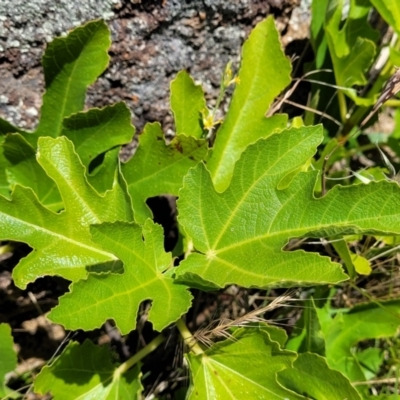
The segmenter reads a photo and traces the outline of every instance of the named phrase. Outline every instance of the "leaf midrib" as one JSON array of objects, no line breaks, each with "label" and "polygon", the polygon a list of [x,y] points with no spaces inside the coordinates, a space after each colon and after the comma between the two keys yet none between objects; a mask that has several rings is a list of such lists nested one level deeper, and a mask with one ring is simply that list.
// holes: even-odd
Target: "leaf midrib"
[{"label": "leaf midrib", "polygon": [[[252,192],[253,188],[258,185],[259,181],[263,179],[267,176],[274,176],[278,174],[268,174],[269,170],[270,171],[278,164],[284,159],[290,156],[290,154],[293,150],[289,148],[289,152],[285,152],[280,156],[276,159],[274,163],[270,165],[268,169],[254,181],[233,209],[230,216],[221,230],[220,233],[215,240],[212,248],[211,249],[216,251],[219,243],[230,225],[231,221],[236,217],[238,211],[242,204]],[[310,140],[310,136],[305,136],[302,142],[299,142],[299,146],[302,143]],[[279,172],[280,175],[284,175],[281,170]],[[286,174],[291,171],[285,171]]]},{"label": "leaf midrib", "polygon": [[[78,241],[72,239],[67,236],[62,235],[59,233],[51,230],[42,226],[36,225],[16,217],[8,214],[3,213],[6,217],[16,221],[20,224],[26,225],[27,226],[33,228],[34,231],[39,231],[43,233],[48,236],[57,238],[63,242],[71,243],[78,247],[86,248],[87,249],[98,253],[106,256],[114,260],[118,259],[114,254],[106,252],[95,247],[92,247],[88,245]],[[34,246],[35,240],[31,241],[31,242],[27,242],[28,244],[32,243],[35,249],[41,246]],[[36,250],[39,252],[41,250]]]}]

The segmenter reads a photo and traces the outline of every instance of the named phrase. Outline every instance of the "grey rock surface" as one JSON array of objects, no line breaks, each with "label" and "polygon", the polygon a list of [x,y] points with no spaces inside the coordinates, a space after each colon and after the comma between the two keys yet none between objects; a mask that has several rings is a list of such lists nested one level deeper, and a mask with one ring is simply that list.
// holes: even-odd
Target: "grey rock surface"
[{"label": "grey rock surface", "polygon": [[53,1],[47,0],[0,0],[0,117],[22,128],[33,129],[38,120],[44,86],[40,61],[47,43],[55,36],[64,35],[71,29],[93,19],[104,18],[112,31],[111,61],[108,69],[89,90],[86,103],[87,108],[103,106],[124,100],[132,112],[134,124],[140,131],[147,121],[160,121],[167,131],[173,128],[169,107],[169,83],[180,69],[187,69],[195,79],[202,84],[210,103],[216,98],[221,75],[227,62],[231,59],[238,68],[241,45],[254,25],[270,13],[277,15],[277,24],[283,31],[288,23],[293,8],[299,4],[299,0],[236,0],[228,1],[218,0],[186,1],[166,0],[153,1],[127,0],[91,0],[82,2],[62,0]]}]

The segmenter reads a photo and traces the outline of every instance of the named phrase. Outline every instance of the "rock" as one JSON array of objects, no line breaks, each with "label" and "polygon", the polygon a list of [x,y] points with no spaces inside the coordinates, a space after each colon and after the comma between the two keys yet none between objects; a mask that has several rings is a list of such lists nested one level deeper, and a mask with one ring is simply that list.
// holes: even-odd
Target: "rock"
[{"label": "rock", "polygon": [[273,11],[281,20],[281,26],[285,25],[297,0],[236,0],[228,2],[220,0],[187,1],[166,0],[160,1],[106,0],[94,3],[61,0],[56,3],[49,0],[38,0],[27,2],[23,0],[7,0],[0,4],[0,69],[3,78],[0,83],[0,116],[20,127],[33,129],[37,123],[35,112],[39,113],[44,84],[40,62],[46,45],[52,38],[93,19],[104,18],[112,31],[111,61],[108,69],[88,91],[86,108],[103,106],[124,100],[132,112],[134,126],[141,130],[147,121],[160,121],[166,131],[174,131],[169,109],[169,83],[180,69],[187,69],[195,79],[202,84],[209,100],[217,97],[222,71],[230,59],[238,69],[241,45],[254,25]]}]

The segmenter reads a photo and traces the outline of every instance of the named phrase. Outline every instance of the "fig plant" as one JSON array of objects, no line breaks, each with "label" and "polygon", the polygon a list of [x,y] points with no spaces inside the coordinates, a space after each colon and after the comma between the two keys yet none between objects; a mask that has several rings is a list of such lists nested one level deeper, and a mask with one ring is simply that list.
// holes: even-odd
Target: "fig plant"
[{"label": "fig plant", "polygon": [[[135,132],[125,103],[83,111],[86,90],[107,67],[110,33],[104,21],[93,21],[50,43],[43,58],[46,89],[37,130],[28,133],[1,119],[0,188],[0,240],[26,243],[33,249],[13,270],[14,284],[23,289],[42,276],[59,276],[71,282],[68,291],[46,317],[68,330],[93,330],[112,320],[122,336],[137,329],[138,310],[143,302],[151,302],[146,318],[159,334],[124,362],[116,361],[110,349],[87,340],[82,343],[71,340],[57,357],[34,377],[33,391],[40,394],[50,393],[56,399],[134,399],[143,397],[141,361],[167,340],[166,329],[175,325],[184,341],[186,363],[190,380],[183,394],[190,399],[256,398],[261,399],[352,399],[369,398],[367,389],[352,385],[376,377],[384,356],[372,348],[354,351],[359,341],[394,336],[400,321],[400,299],[381,301],[372,298],[350,310],[335,310],[329,299],[347,280],[354,286],[363,266],[368,260],[351,252],[350,241],[362,235],[391,239],[400,234],[400,187],[396,182],[384,180],[330,185],[326,193],[321,192],[321,174],[330,174],[330,167],[346,146],[321,125],[307,124],[281,113],[265,116],[277,97],[291,84],[291,64],[283,51],[273,18],[269,17],[255,27],[243,47],[241,66],[235,78],[229,64],[222,79],[221,94],[231,83],[236,85],[226,116],[217,122],[215,110],[208,110],[203,91],[184,70],[171,82],[171,105],[177,135],[167,144],[160,123],[148,123],[140,135],[137,149],[130,161],[120,163],[119,148],[131,141]],[[343,125],[342,134],[347,135],[377,96],[374,90],[361,98],[354,87],[365,84],[365,73],[375,54],[377,36],[371,33],[365,12],[371,5],[352,4],[345,26],[340,28],[341,1],[334,1],[337,12],[315,0],[312,29],[316,68],[332,66],[338,89],[338,116]],[[303,313],[291,335],[261,318],[268,306],[207,332],[190,332],[184,320],[197,293],[222,290],[230,285],[261,290],[300,288],[307,293],[331,293],[325,302],[309,296]],[[177,213],[180,241],[173,254],[165,251],[163,228],[155,223],[147,199],[165,194],[177,196]],[[16,397],[6,385],[5,374],[16,367],[10,327],[4,323],[0,327],[0,396]],[[289,249],[287,244],[302,238],[332,239],[339,258],[302,249]],[[350,32],[361,17],[364,25],[357,39]],[[339,143],[340,148],[323,168],[322,159]],[[385,19],[384,3],[372,1]],[[349,119],[349,104],[359,106]],[[341,47],[334,38],[336,34],[347,47]],[[269,306],[278,307],[286,297]],[[354,148],[354,136],[348,138]]]}]

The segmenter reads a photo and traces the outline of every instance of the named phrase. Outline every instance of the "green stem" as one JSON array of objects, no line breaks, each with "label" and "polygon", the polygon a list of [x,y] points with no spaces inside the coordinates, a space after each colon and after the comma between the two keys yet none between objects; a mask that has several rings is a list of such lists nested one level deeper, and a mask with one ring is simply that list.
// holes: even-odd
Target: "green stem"
[{"label": "green stem", "polygon": [[399,108],[400,106],[400,100],[396,99],[390,99],[385,102],[385,106],[396,108]]},{"label": "green stem", "polygon": [[360,146],[356,148],[352,149],[350,149],[344,153],[344,157],[350,157],[360,152],[364,152],[370,150],[376,149],[376,144],[374,143],[368,143],[368,144]]},{"label": "green stem", "polygon": [[340,91],[338,91],[338,98],[340,114],[342,123],[346,123],[345,122],[347,118],[347,110],[346,99],[344,93]]},{"label": "green stem", "polygon": [[127,371],[134,365],[156,349],[156,348],[167,339],[161,334],[160,334],[142,349],[129,359],[118,367],[114,372],[114,377],[122,375]]},{"label": "green stem", "polygon": [[197,355],[203,354],[204,352],[203,351],[187,327],[184,321],[180,318],[177,322],[176,324],[179,331],[184,340],[184,341],[189,347],[191,351]]}]

